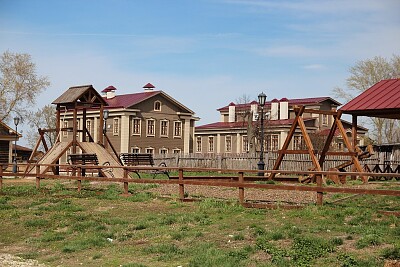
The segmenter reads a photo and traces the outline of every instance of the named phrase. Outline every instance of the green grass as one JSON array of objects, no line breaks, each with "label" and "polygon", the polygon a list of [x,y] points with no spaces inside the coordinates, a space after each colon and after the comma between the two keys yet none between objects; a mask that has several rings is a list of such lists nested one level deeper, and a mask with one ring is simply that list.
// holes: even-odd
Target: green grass
[{"label": "green grass", "polygon": [[[400,201],[399,197],[377,196],[360,196],[335,203],[327,203],[321,207],[311,205],[299,210],[269,210],[244,208],[235,202],[204,198],[198,202],[182,203],[172,199],[165,199],[146,191],[159,185],[153,184],[129,184],[130,197],[122,196],[122,186],[113,184],[92,185],[86,183],[81,192],[76,192],[76,183],[43,183],[41,189],[25,185],[5,185],[0,193],[1,242],[2,250],[27,259],[34,259],[49,266],[130,266],[134,267],[167,266],[253,266],[257,267],[274,266],[383,266],[385,259],[400,260],[400,217],[379,214],[380,210],[399,211]],[[391,183],[385,183],[385,188],[391,188]],[[328,200],[336,199],[334,194]]]}]

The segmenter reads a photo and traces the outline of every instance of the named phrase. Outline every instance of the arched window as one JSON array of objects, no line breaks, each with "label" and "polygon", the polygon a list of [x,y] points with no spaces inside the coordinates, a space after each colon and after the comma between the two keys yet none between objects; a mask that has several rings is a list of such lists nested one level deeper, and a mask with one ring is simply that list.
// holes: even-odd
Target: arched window
[{"label": "arched window", "polygon": [[155,101],[154,104],[154,111],[161,111],[161,102],[159,101]]}]

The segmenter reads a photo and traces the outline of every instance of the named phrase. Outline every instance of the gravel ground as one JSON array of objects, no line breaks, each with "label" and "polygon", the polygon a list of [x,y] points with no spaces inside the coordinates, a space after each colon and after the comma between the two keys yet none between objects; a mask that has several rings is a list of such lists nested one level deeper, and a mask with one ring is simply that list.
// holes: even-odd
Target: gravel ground
[{"label": "gravel ground", "polygon": [[[245,200],[248,201],[273,202],[293,204],[306,204],[315,202],[316,198],[316,192],[295,191],[273,190],[259,189],[247,188],[245,191]],[[189,198],[213,198],[231,200],[239,200],[239,191],[235,188],[205,186],[193,185],[185,185],[185,192]],[[178,185],[163,184],[158,187],[147,190],[147,191],[160,194],[162,196],[178,196]]]},{"label": "gravel ground", "polygon": [[26,260],[20,257],[14,256],[10,254],[0,253],[0,266],[5,267],[29,267],[33,266],[38,267],[43,267],[47,266],[43,264],[39,264],[36,260],[32,260],[30,259]]}]

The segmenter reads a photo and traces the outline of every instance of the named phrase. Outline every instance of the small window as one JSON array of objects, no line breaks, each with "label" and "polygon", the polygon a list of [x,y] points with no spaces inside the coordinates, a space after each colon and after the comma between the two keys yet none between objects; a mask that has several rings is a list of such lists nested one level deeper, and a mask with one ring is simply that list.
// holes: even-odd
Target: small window
[{"label": "small window", "polygon": [[140,153],[140,148],[138,147],[132,147],[131,149],[132,153]]},{"label": "small window", "polygon": [[[63,128],[69,128],[68,127],[68,121],[64,121],[63,124]],[[66,137],[68,136],[68,132],[67,129],[65,129],[63,132],[63,136]]]},{"label": "small window", "polygon": [[154,154],[154,148],[146,148],[145,151],[145,153],[150,154]]},{"label": "small window", "polygon": [[155,136],[155,120],[153,119],[148,119],[147,122],[147,136]]},{"label": "small window", "polygon": [[196,152],[202,152],[202,137],[200,136],[199,135],[196,139]]},{"label": "small window", "polygon": [[323,125],[328,125],[328,115],[327,114],[323,114],[323,118],[322,116],[323,121]]},{"label": "small window", "polygon": [[119,118],[114,118],[113,121],[113,135],[117,136],[118,134],[119,136],[119,129],[120,127],[119,122]]},{"label": "small window", "polygon": [[159,101],[155,101],[154,104],[154,111],[161,111],[161,102]]},{"label": "small window", "polygon": [[180,121],[175,121],[174,124],[174,137],[181,137],[182,135],[182,122]]},{"label": "small window", "polygon": [[164,137],[168,137],[168,120],[162,120],[160,123],[160,136]]},{"label": "small window", "polygon": [[225,151],[227,152],[231,152],[232,150],[232,137],[230,136],[226,136],[225,139]]},{"label": "small window", "polygon": [[169,154],[168,153],[168,149],[166,148],[161,148],[159,153],[163,155]]},{"label": "small window", "polygon": [[279,149],[279,136],[277,135],[271,135],[271,150],[276,151]]},{"label": "small window", "polygon": [[208,152],[214,152],[214,138],[213,136],[209,136],[208,139]]},{"label": "small window", "polygon": [[88,137],[90,136],[88,135],[92,133],[92,122],[91,120],[87,120],[86,123],[86,128],[87,132],[85,133],[87,138]]},{"label": "small window", "polygon": [[301,149],[302,145],[302,136],[298,135],[295,135],[293,141],[293,149]]},{"label": "small window", "polygon": [[242,148],[243,152],[249,152],[249,147],[248,136],[243,136],[242,139],[242,144],[243,144]]},{"label": "small window", "polygon": [[173,150],[173,154],[180,154],[181,153],[181,149],[176,148],[174,149]]},{"label": "small window", "polygon": [[132,135],[139,135],[140,137],[141,133],[141,119],[139,118],[133,118],[132,121]]}]

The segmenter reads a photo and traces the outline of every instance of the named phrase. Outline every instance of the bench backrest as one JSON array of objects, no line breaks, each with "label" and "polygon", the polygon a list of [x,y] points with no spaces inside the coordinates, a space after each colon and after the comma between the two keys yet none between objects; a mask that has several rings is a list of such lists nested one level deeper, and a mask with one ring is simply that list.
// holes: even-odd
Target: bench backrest
[{"label": "bench backrest", "polygon": [[99,164],[98,159],[96,154],[88,154],[85,153],[81,154],[71,154],[68,156],[71,164],[78,165],[97,165]]},{"label": "bench backrest", "polygon": [[135,153],[121,153],[120,157],[122,161],[125,166],[137,166],[142,165],[153,166],[154,164],[153,154]]}]

